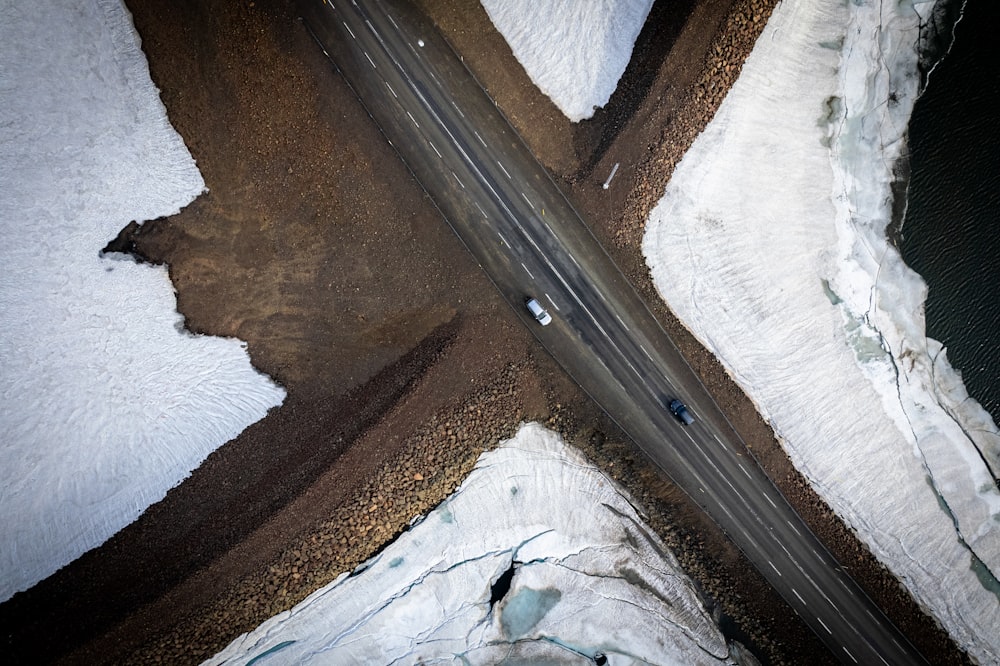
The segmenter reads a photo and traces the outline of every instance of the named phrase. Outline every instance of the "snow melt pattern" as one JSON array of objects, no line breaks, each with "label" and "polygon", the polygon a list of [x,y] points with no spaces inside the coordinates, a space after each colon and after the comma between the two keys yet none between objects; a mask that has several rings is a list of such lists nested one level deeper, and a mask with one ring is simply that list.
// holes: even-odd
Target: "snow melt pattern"
[{"label": "snow melt pattern", "polygon": [[676,560],[649,529],[622,490],[551,432],[536,424],[528,424],[495,451],[482,455],[475,470],[452,496],[373,559],[232,643],[206,664],[249,664],[273,655],[274,663],[358,664],[363,663],[592,663],[602,653],[610,664],[732,664],[725,639],[701,605],[690,580],[680,572]]},{"label": "snow melt pattern", "polygon": [[185,334],[166,269],[138,265],[127,259],[100,256],[101,249],[129,222],[174,214],[205,189],[202,178],[184,144],[168,122],[127,11],[119,0],[78,3],[41,0],[29,3],[0,3],[0,144],[4,158],[0,168],[0,266],[0,385],[3,397],[0,430],[0,601],[30,586],[113,535],[189,474],[207,455],[283,400],[284,390],[253,369],[241,341]]},{"label": "snow melt pattern", "polygon": [[1000,663],[1000,498],[990,470],[998,470],[997,429],[987,413],[969,398],[938,343],[926,338],[923,315],[926,286],[903,262],[885,235],[891,212],[892,163],[903,152],[906,124],[918,93],[917,52],[922,14],[927,17],[934,3],[819,0],[786,0],[779,5],[715,118],[681,161],[649,221],[643,249],[659,292],[688,327],[717,355],[771,423],[793,461],[831,505],[966,650],[982,663]]},{"label": "snow melt pattern", "polygon": [[493,24],[510,46],[514,55],[540,90],[549,97],[570,120],[575,122],[591,117],[596,109],[607,104],[629,62],[634,45],[652,5],[652,0],[549,0],[545,2],[526,2],[522,0],[480,0]]}]

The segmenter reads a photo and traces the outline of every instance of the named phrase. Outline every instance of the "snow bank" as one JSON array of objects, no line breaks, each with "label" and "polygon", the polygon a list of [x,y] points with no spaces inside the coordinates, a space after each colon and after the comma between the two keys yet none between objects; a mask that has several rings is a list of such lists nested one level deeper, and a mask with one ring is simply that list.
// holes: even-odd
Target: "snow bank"
[{"label": "snow bank", "polygon": [[652,0],[549,0],[545,2],[525,2],[521,0],[480,0],[490,18],[534,83],[573,123],[591,117],[595,110],[608,102],[629,62],[633,47],[652,5]]},{"label": "snow bank", "polygon": [[0,427],[0,601],[30,586],[120,530],[191,472],[208,454],[283,400],[284,391],[253,369],[241,341],[184,334],[167,271],[98,254],[130,220],[145,220],[176,213],[204,189],[204,183],[183,142],[170,125],[151,80],[128,12],[119,0],[78,3],[41,1],[0,4],[0,144],[4,158],[0,166],[0,327],[0,385],[3,397]]},{"label": "snow bank", "polygon": [[997,429],[987,413],[968,397],[937,342],[926,338],[923,314],[925,284],[904,263],[884,235],[891,213],[892,163],[904,148],[905,127],[918,91],[917,53],[920,13],[929,14],[932,4],[787,0],[779,4],[736,83],[712,122],[680,163],[649,221],[643,247],[659,292],[680,318],[722,361],[770,421],[792,459],[824,497],[968,652],[983,663],[1000,662],[1000,584],[1000,498],[984,459],[997,468]]},{"label": "snow bank", "polygon": [[[676,560],[643,521],[623,491],[551,432],[530,423],[495,451],[482,455],[474,471],[453,495],[375,558],[233,642],[207,664],[249,664],[266,655],[274,655],[276,663],[429,663],[441,661],[468,663],[591,663],[599,652],[608,657],[608,663],[705,664],[731,663],[723,636],[701,606],[690,580],[679,571]],[[491,605],[491,590],[512,566],[509,589]]]}]

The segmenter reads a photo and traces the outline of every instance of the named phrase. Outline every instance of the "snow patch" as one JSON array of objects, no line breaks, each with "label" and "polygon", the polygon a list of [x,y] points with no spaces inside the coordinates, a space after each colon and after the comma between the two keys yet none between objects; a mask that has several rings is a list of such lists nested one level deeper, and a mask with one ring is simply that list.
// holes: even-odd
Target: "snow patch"
[{"label": "snow patch", "polygon": [[186,334],[166,270],[99,253],[126,224],[174,214],[204,190],[204,182],[180,137],[171,127],[150,76],[130,15],[119,0],[78,3],[43,0],[0,5],[0,144],[5,159],[0,166],[0,264],[4,266],[0,281],[0,386],[4,402],[0,418],[0,509],[0,601],[34,584],[120,530],[189,474],[207,455],[282,401],[285,391],[253,369],[241,341]]},{"label": "snow patch", "polygon": [[635,42],[652,6],[652,0],[549,0],[545,2],[524,2],[520,0],[480,0],[494,25],[510,46],[515,57],[522,65],[533,82],[573,123],[591,117],[596,109],[607,104],[629,62]]}]

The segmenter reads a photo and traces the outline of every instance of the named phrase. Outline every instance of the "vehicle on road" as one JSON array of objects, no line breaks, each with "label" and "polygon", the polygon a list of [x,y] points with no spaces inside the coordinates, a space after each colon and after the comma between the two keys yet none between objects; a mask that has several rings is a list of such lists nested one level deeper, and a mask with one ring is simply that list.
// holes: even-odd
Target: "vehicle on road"
[{"label": "vehicle on road", "polygon": [[685,405],[680,399],[672,399],[669,404],[669,409],[674,416],[685,425],[691,425],[694,421],[694,419]]},{"label": "vehicle on road", "polygon": [[545,326],[552,322],[552,318],[548,313],[535,298],[531,297],[526,299],[525,304],[528,310],[541,325]]}]

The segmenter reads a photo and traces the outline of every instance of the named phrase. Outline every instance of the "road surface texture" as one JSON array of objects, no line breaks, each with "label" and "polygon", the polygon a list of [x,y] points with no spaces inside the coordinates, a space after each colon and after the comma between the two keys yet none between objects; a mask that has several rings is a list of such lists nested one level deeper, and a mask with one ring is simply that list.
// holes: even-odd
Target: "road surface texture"
[{"label": "road surface texture", "polygon": [[[927,662],[837,563],[761,471],[706,390],[569,203],[438,32],[392,0],[304,0],[300,3],[307,26],[361,99],[386,136],[488,275],[557,361],[597,401],[649,457],[705,509],[836,656],[845,663],[900,665]],[[522,305],[527,297],[536,297],[553,310],[552,325],[539,326]],[[697,416],[687,428],[664,407],[680,395]]]},{"label": "road surface texture", "polygon": [[[114,538],[0,608],[5,663],[195,663],[366,559],[455,488],[484,448],[511,434],[522,419],[540,420],[555,429],[630,491],[722,618],[724,630],[773,664],[833,663],[833,657],[693,502],[666,479],[538,346],[520,308],[511,309],[446,224],[303,27],[292,0],[127,0],[168,113],[198,162],[210,190],[175,217],[123,230],[115,246],[148,261],[168,263],[187,327],[197,333],[238,336],[247,341],[253,363],[288,389],[286,403],[217,451],[185,482]],[[644,220],[678,159],[714,112],[766,20],[774,0],[674,0],[655,4],[615,96],[592,120],[571,125],[530,82],[476,0],[418,0],[417,8],[441,30],[578,207],[776,482],[827,545],[935,663],[964,663],[960,653],[829,511],[796,472],[748,400],[658,301],[646,274],[638,244]],[[622,165],[608,191],[600,188],[615,162]],[[701,424],[710,417],[696,398],[692,406]],[[569,324],[552,306],[554,328]]]}]

